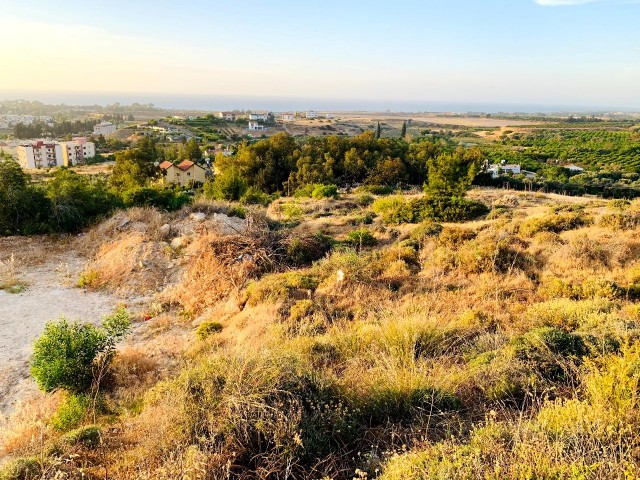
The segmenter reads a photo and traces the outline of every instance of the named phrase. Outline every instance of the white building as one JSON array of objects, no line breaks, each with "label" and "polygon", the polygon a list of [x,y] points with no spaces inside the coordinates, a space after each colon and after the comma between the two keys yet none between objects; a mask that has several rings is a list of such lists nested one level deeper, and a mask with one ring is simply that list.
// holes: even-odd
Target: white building
[{"label": "white building", "polygon": [[281,116],[282,121],[285,122],[292,122],[295,120],[295,116],[294,113],[283,113]]},{"label": "white building", "polygon": [[45,140],[38,140],[33,142],[25,143],[16,147],[16,156],[19,164],[24,168],[32,169],[39,168],[46,168],[60,166],[64,166],[63,150],[61,145],[57,142]]},{"label": "white building", "polygon": [[335,116],[331,113],[326,113],[325,116],[326,119],[333,119],[334,117]]},{"label": "white building", "polygon": [[269,115],[269,111],[258,111],[250,113],[249,112],[248,118],[249,120],[254,121],[267,121]]},{"label": "white building", "polygon": [[306,112],[306,118],[309,119],[313,119],[317,118],[317,114],[315,111],[311,110]]},{"label": "white building", "polygon": [[80,137],[67,142],[61,142],[62,147],[63,163],[66,166],[84,165],[87,159],[95,157],[95,146],[93,142],[88,142],[86,138]]},{"label": "white building", "polygon": [[584,170],[584,168],[577,166],[573,164],[570,164],[563,167],[564,168],[571,171],[576,173],[583,172]]},{"label": "white building", "polygon": [[100,123],[95,125],[93,131],[94,135],[108,135],[113,133],[117,130],[116,126],[109,122],[102,122]]},{"label": "white building", "polygon": [[264,126],[260,124],[257,122],[249,121],[248,124],[248,130],[255,131],[260,130],[264,130]]},{"label": "white building", "polygon": [[235,116],[233,112],[226,111],[226,112],[220,111],[222,112],[218,112],[217,117],[222,119],[226,121],[233,121],[235,120]]},{"label": "white building", "polygon": [[488,167],[487,172],[491,174],[493,178],[497,178],[501,173],[505,172],[509,172],[512,174],[521,174],[521,168],[519,164],[493,164]]}]

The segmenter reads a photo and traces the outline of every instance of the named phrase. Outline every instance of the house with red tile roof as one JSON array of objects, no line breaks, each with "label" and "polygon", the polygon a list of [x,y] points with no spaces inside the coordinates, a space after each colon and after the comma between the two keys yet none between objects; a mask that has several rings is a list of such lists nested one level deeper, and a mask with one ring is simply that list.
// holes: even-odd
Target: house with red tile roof
[{"label": "house with red tile roof", "polygon": [[194,184],[203,184],[206,180],[207,173],[205,168],[189,160],[184,160],[177,165],[171,162],[165,161],[159,165],[163,173],[165,183],[170,184],[178,185],[182,187],[190,186]]}]

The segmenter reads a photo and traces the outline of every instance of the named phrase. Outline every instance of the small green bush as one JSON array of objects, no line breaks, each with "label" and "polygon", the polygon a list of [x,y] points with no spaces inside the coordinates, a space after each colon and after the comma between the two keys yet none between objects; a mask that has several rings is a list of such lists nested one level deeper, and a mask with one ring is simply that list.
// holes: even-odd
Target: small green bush
[{"label": "small green bush", "polygon": [[82,446],[88,448],[95,448],[99,446],[101,439],[101,431],[99,427],[94,425],[83,427],[70,431],[61,438],[61,442],[64,444],[74,446]]},{"label": "small green bush", "polygon": [[346,243],[356,248],[375,246],[377,244],[377,240],[373,235],[370,230],[362,228],[352,231],[347,234]]},{"label": "small green bush", "polygon": [[316,234],[293,236],[287,240],[287,259],[289,263],[295,266],[304,266],[322,258],[329,252],[334,243],[332,238],[320,232],[314,233]]},{"label": "small green bush", "polygon": [[42,467],[39,461],[36,458],[31,457],[27,458],[19,458],[9,461],[0,471],[0,480],[36,480],[42,478]]},{"label": "small green bush", "polygon": [[196,335],[199,340],[204,340],[210,336],[210,335],[218,333],[222,331],[223,327],[221,323],[214,321],[202,321],[196,331]]},{"label": "small green bush", "polygon": [[358,205],[362,207],[366,207],[374,203],[375,199],[372,194],[365,193],[361,193],[356,196],[356,202]]},{"label": "small green bush", "polygon": [[336,185],[318,185],[312,190],[311,197],[315,199],[330,198],[338,198],[338,190]]},{"label": "small green bush", "polygon": [[382,216],[383,221],[388,224],[417,223],[426,220],[448,222],[460,222],[472,219],[489,212],[488,208],[482,203],[455,197],[438,197],[426,196],[414,199],[408,200],[401,196],[395,196],[376,200],[372,206],[373,211]]},{"label": "small green bush", "polygon": [[245,219],[246,218],[247,210],[242,207],[235,205],[237,206],[232,206],[228,211],[227,215],[230,217],[236,217],[241,219]]},{"label": "small green bush", "polygon": [[369,193],[375,195],[390,195],[395,191],[393,187],[384,185],[365,185],[357,187],[356,192],[361,193]]},{"label": "small green bush", "polygon": [[130,327],[130,321],[128,313],[121,307],[112,315],[103,319],[101,329],[89,323],[70,323],[64,318],[56,322],[50,322],[46,324],[43,334],[35,341],[31,372],[39,387],[47,392],[60,388],[65,389],[73,393],[80,393],[88,391],[91,387],[94,379],[94,369],[99,361],[105,369],[110,362],[115,352],[115,343],[127,333]]},{"label": "small green bush", "polygon": [[54,428],[61,431],[66,431],[79,425],[87,416],[92,402],[91,397],[85,394],[69,394],[63,403],[59,407],[55,415],[51,420],[51,423]]},{"label": "small green bush", "polygon": [[267,206],[274,200],[274,196],[269,195],[254,187],[249,187],[240,199],[240,202],[246,205],[258,205]]}]

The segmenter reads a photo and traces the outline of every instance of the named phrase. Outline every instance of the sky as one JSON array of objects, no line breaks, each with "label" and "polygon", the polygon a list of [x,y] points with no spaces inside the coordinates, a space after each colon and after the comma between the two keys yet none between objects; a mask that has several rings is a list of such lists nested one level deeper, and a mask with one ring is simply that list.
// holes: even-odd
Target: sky
[{"label": "sky", "polygon": [[115,0],[100,2],[73,0],[0,0],[0,98],[22,98],[66,101],[99,99],[107,100],[204,96],[238,98],[323,99],[327,104],[400,105],[410,109],[429,102],[475,105],[529,105],[599,107],[640,110],[640,0],[182,0]]}]

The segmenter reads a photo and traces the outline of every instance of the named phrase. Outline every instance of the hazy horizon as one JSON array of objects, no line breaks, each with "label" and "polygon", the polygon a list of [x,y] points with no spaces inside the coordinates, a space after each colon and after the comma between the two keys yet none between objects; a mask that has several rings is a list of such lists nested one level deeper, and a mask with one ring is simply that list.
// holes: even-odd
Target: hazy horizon
[{"label": "hazy horizon", "polygon": [[71,106],[104,106],[116,103],[127,105],[134,103],[152,104],[156,107],[169,110],[196,110],[205,111],[266,109],[274,111],[297,111],[312,110],[341,112],[445,113],[481,113],[494,114],[501,113],[514,114],[518,113],[529,114],[585,114],[618,112],[625,113],[640,113],[640,108],[599,105],[552,105],[501,103],[488,103],[418,100],[411,101],[375,99],[343,99],[292,97],[282,97],[203,95],[182,95],[168,94],[84,92],[80,93],[64,92],[4,93],[0,91],[0,100],[16,100],[39,101],[46,104],[63,104]]}]

